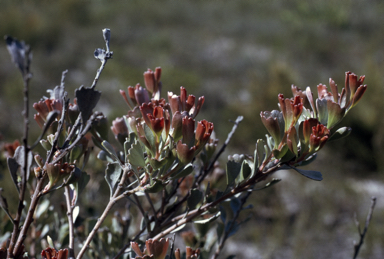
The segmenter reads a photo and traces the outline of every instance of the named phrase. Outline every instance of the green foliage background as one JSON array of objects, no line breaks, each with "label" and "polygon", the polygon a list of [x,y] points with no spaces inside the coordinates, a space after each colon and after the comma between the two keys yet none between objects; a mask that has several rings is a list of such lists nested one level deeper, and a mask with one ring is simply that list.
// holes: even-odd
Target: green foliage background
[{"label": "green foliage background", "polygon": [[[196,96],[204,95],[206,99],[200,119],[204,118],[213,122],[221,145],[232,125],[229,121],[242,114],[245,118],[235,135],[227,154],[240,153],[252,153],[256,140],[266,134],[259,116],[262,110],[277,109],[277,93],[283,93],[289,98],[291,83],[303,88],[309,85],[314,92],[318,83],[327,83],[331,76],[341,88],[344,83],[344,72],[349,70],[359,75],[365,74],[369,89],[360,103],[342,123],[353,128],[352,134],[346,139],[327,145],[311,168],[322,171],[325,179],[319,183],[309,181],[295,174],[285,172],[279,175],[284,180],[273,188],[254,194],[252,220],[237,236],[237,245],[244,253],[238,258],[309,258],[341,258],[352,254],[352,241],[359,239],[352,219],[355,211],[362,222],[368,209],[371,195],[378,196],[378,203],[362,254],[363,258],[380,258],[384,252],[384,156],[382,151],[384,144],[383,98],[384,94],[384,2],[351,0],[335,1],[286,1],[282,0],[260,1],[81,1],[74,0],[50,1],[20,1],[2,0],[0,11],[0,35],[11,35],[30,44],[33,50],[31,103],[35,102],[51,88],[60,83],[61,71],[69,69],[66,86],[72,99],[74,89],[83,84],[90,85],[100,63],[93,56],[93,49],[104,46],[100,29],[107,27],[112,31],[111,48],[114,52],[114,57],[103,72],[97,88],[103,92],[98,108],[111,119],[125,114],[128,108],[117,91],[139,82],[143,84],[142,73],[148,68],[162,67],[163,98],[167,90],[178,93],[181,85]],[[0,49],[0,131],[4,140],[10,142],[22,135],[22,80],[11,62],[4,43]],[[31,117],[31,131],[37,136],[38,127]],[[240,253],[229,243],[226,252]],[[2,170],[3,182],[9,176]]]}]

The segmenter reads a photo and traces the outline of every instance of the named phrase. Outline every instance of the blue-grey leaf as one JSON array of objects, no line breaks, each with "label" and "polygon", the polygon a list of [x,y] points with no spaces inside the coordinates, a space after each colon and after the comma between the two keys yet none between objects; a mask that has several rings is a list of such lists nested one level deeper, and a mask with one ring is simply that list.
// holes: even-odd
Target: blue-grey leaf
[{"label": "blue-grey leaf", "polygon": [[77,99],[77,104],[81,113],[82,119],[83,124],[85,124],[87,120],[88,120],[92,113],[92,111],[96,106],[100,98],[101,94],[102,93],[92,88],[89,88],[81,86],[80,88],[75,90],[75,95]]},{"label": "blue-grey leaf", "polygon": [[11,56],[13,62],[19,69],[24,76],[27,71],[26,71],[31,59],[30,50],[29,46],[24,43],[25,42],[20,42],[10,36],[6,36],[6,40],[7,48]]},{"label": "blue-grey leaf", "polygon": [[310,179],[318,181],[321,181],[323,178],[321,173],[317,171],[307,170],[305,170],[299,169],[295,167],[292,167],[290,168],[296,171],[302,175]]},{"label": "blue-grey leaf", "polygon": [[[21,180],[24,181],[24,172],[23,174],[25,159],[25,150],[24,146],[19,146],[15,151],[14,157],[19,165],[20,165],[21,171]],[[25,181],[28,181],[30,173],[30,168],[32,164],[33,160],[33,156],[31,151],[28,151],[27,157],[28,156],[27,160],[26,177]]]}]

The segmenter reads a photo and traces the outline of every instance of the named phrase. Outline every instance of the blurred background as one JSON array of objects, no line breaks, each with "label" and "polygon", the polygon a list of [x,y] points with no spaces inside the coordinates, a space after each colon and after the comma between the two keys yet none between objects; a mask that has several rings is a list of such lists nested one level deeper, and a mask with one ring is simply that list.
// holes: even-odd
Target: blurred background
[{"label": "blurred background", "polygon": [[[349,113],[340,126],[350,126],[353,130],[348,138],[328,144],[319,154],[318,159],[306,168],[321,171],[325,180],[314,182],[293,172],[282,172],[275,176],[284,179],[277,186],[254,194],[250,200],[255,209],[244,214],[251,213],[251,220],[226,244],[225,255],[237,254],[238,258],[351,258],[353,253],[353,241],[359,238],[354,221],[354,213],[363,224],[370,205],[371,195],[379,198],[360,258],[383,258],[384,254],[384,109],[384,2],[376,0],[310,1],[291,0],[251,1],[87,1],[67,0],[50,2],[46,1],[20,1],[2,0],[0,12],[0,35],[10,35],[29,44],[33,51],[31,91],[31,105],[60,83],[62,71],[68,69],[66,84],[69,97],[73,99],[75,89],[81,85],[90,86],[100,63],[93,56],[94,48],[104,48],[101,29],[110,28],[112,33],[111,48],[114,54],[102,74],[97,87],[103,93],[97,109],[107,115],[110,121],[125,114],[128,108],[117,90],[138,83],[144,84],[142,74],[148,68],[162,67],[163,98],[168,90],[179,94],[179,87],[184,86],[191,95],[205,96],[205,103],[198,119],[206,119],[213,122],[221,146],[233,124],[229,121],[240,115],[244,117],[225,155],[237,153],[253,154],[256,141],[267,133],[260,120],[260,111],[277,109],[277,94],[282,93],[287,97],[291,96],[291,84],[303,88],[310,86],[314,92],[318,83],[327,84],[331,76],[342,89],[346,70],[366,77],[367,91],[360,104]],[[11,62],[4,41],[0,46],[0,131],[3,141],[12,142],[22,135],[22,81],[18,71]],[[38,134],[38,125],[31,119],[31,134]],[[0,187],[8,176],[4,168],[1,173]]]}]

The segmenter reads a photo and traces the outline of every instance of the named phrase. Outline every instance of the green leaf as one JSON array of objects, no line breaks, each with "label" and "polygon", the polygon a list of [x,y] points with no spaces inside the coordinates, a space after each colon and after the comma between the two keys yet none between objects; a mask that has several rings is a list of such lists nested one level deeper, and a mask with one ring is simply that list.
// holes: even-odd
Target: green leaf
[{"label": "green leaf", "polygon": [[327,125],[328,119],[328,115],[327,100],[325,99],[316,99],[316,103],[319,119],[320,123],[324,125]]},{"label": "green leaf", "polygon": [[146,192],[151,193],[157,193],[161,191],[162,189],[163,191],[164,186],[161,180],[155,179],[151,179],[151,185],[145,188]]},{"label": "green leaf", "polygon": [[196,189],[192,189],[190,195],[187,200],[187,204],[190,211],[191,210],[195,209],[197,205],[201,202],[204,196],[203,194],[200,190]]},{"label": "green leaf", "polygon": [[264,148],[264,141],[262,139],[258,139],[256,145],[257,157],[256,162],[257,160],[257,168],[259,168],[263,161],[265,157]]},{"label": "green leaf", "polygon": [[143,125],[144,129],[145,137],[149,143],[151,147],[151,151],[152,155],[155,155],[156,149],[156,137],[152,130],[151,131],[150,127],[145,124]]},{"label": "green leaf", "polygon": [[251,168],[246,160],[245,159],[242,163],[241,168],[240,175],[238,179],[240,180],[237,182],[242,182],[248,178],[251,174],[252,173],[252,169]]},{"label": "green leaf", "polygon": [[115,150],[111,144],[104,140],[101,144],[106,151],[117,161],[119,160],[118,157],[118,156]]},{"label": "green leaf", "polygon": [[318,181],[321,181],[323,178],[321,173],[317,171],[307,170],[305,170],[299,169],[295,167],[292,167],[290,168],[296,171],[302,175],[310,179]]},{"label": "green leaf", "polygon": [[332,134],[328,141],[328,142],[331,141],[338,140],[348,136],[351,132],[353,130],[349,127],[344,127],[340,128],[335,132]]},{"label": "green leaf", "polygon": [[275,148],[272,152],[275,158],[278,159],[283,158],[288,151],[289,149],[287,144],[285,144],[279,149],[281,150],[276,149]]},{"label": "green leaf", "polygon": [[111,163],[115,162],[115,160],[113,160],[109,153],[104,150],[102,150],[98,153],[97,158],[103,161],[105,161]]},{"label": "green leaf", "polygon": [[133,143],[135,143],[136,137],[135,133],[133,132],[131,132],[128,136],[125,142],[124,143],[124,152],[126,157],[127,157],[129,149],[130,149]]},{"label": "green leaf", "polygon": [[109,186],[110,190],[110,196],[112,197],[114,190],[118,183],[120,178],[123,171],[119,163],[117,162],[113,162],[115,163],[108,163],[107,168],[105,172],[105,178]]},{"label": "green leaf", "polygon": [[129,163],[131,163],[133,166],[145,168],[145,162],[143,154],[144,154],[140,144],[136,139],[135,141],[131,146],[131,147],[128,151],[128,156],[127,156]]},{"label": "green leaf", "polygon": [[317,153],[312,154],[314,155],[309,156],[306,160],[301,162],[299,165],[300,166],[304,166],[309,164],[313,162],[317,157]]},{"label": "green leaf", "polygon": [[171,175],[171,180],[173,180],[181,178],[187,176],[193,172],[194,168],[192,164],[193,163],[190,163],[188,164],[183,168],[179,171],[174,174]]},{"label": "green leaf", "polygon": [[238,176],[240,172],[242,165],[241,163],[236,162],[229,160],[227,163],[226,173],[227,179],[227,185],[232,185],[235,181],[235,180]]}]

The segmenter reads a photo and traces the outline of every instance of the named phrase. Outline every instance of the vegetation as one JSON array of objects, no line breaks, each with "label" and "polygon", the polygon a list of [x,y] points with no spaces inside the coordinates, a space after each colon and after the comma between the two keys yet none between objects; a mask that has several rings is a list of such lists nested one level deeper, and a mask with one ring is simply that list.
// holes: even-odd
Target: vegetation
[{"label": "vegetation", "polygon": [[[56,84],[63,68],[70,68],[65,78],[67,92],[71,93],[77,85],[89,81],[95,67],[90,59],[90,49],[89,42],[101,42],[97,38],[93,40],[94,31],[108,23],[117,23],[113,40],[114,59],[108,65],[97,85],[103,93],[97,108],[110,118],[119,117],[126,113],[124,99],[116,97],[116,91],[126,85],[144,81],[140,78],[144,68],[162,64],[161,81],[165,82],[164,89],[178,94],[180,84],[198,96],[205,95],[205,101],[198,117],[213,122],[220,147],[232,124],[224,122],[241,114],[243,119],[224,154],[251,153],[258,138],[268,131],[255,126],[260,122],[255,115],[262,111],[275,109],[276,93],[281,92],[288,97],[289,83],[313,85],[325,79],[324,75],[334,76],[337,83],[345,80],[335,72],[351,69],[359,73],[365,73],[373,90],[368,91],[361,107],[349,115],[338,127],[350,126],[354,129],[349,137],[328,145],[315,162],[303,169],[319,169],[326,173],[324,184],[313,183],[282,170],[273,176],[283,179],[278,188],[269,188],[252,196],[252,204],[258,204],[251,212],[252,225],[261,232],[245,232],[238,238],[252,241],[266,258],[277,256],[283,251],[291,257],[317,255],[326,244],[335,243],[335,248],[330,250],[330,254],[351,253],[352,249],[346,249],[356,238],[352,213],[367,211],[370,194],[381,195],[373,192],[375,185],[360,180],[371,178],[379,185],[380,159],[380,96],[382,81],[379,72],[380,59],[371,59],[371,53],[381,54],[377,50],[381,38],[371,36],[369,29],[381,20],[374,14],[382,8],[379,3],[370,7],[361,6],[360,11],[366,19],[355,20],[350,11],[357,3],[346,0],[343,6],[337,7],[326,1],[320,4],[304,4],[299,1],[288,4],[276,1],[273,5],[243,1],[222,6],[211,3],[186,4],[163,2],[167,8],[135,2],[128,6],[98,3],[79,5],[74,2],[58,2],[56,8],[28,3],[18,6],[6,2],[3,13],[18,20],[18,24],[10,23],[3,27],[4,33],[23,37],[34,48],[33,78],[30,99],[35,103],[46,90]],[[94,169],[85,170],[92,178],[78,201],[82,206],[80,218],[99,217],[108,198],[90,202],[101,191],[111,192],[104,182],[103,164],[90,155],[90,164],[95,165]],[[2,107],[16,114],[23,109],[19,105],[22,101],[20,82],[15,72],[2,64]],[[18,119],[1,124],[1,131],[8,142],[24,134]],[[61,197],[54,192],[46,194],[45,213],[59,216]],[[374,247],[384,238],[380,230],[372,230],[367,250],[361,251],[372,258],[381,251]],[[15,191],[11,184],[1,183],[11,211],[18,211],[18,199],[6,195]],[[282,140],[268,125],[268,119],[274,116],[266,113],[263,120],[276,143]],[[30,140],[39,135],[37,128],[31,123]],[[234,162],[241,164],[251,156],[231,157]],[[51,234],[57,249],[62,243],[58,234]],[[118,150],[119,144],[105,134],[105,138]],[[223,191],[228,183],[218,181],[218,189]],[[56,12],[54,21],[42,14]],[[13,183],[8,174],[2,174],[3,181]],[[227,162],[220,159],[216,172]],[[282,146],[270,144],[271,148],[281,151]],[[314,236],[304,230],[308,228],[313,232],[322,233]],[[37,153],[44,154],[43,148],[36,146]],[[44,235],[36,239],[38,243],[47,239]],[[298,157],[292,145],[287,149]],[[192,40],[188,33],[194,32],[196,40]],[[92,222],[86,228],[83,233],[89,233]],[[303,249],[302,242],[312,242]],[[246,219],[240,213],[238,222]],[[107,216],[107,226],[113,219]],[[9,221],[4,220],[3,224],[9,227]],[[57,221],[54,226],[66,225]],[[352,37],[355,44],[347,44]],[[223,204],[224,211],[231,206]],[[109,150],[100,143],[99,148]],[[332,44],[325,44],[332,37]],[[380,198],[377,209],[380,214]],[[281,24],[290,24],[285,29]]]}]

